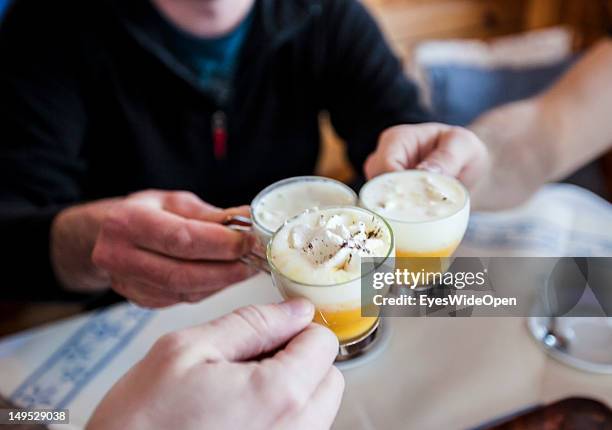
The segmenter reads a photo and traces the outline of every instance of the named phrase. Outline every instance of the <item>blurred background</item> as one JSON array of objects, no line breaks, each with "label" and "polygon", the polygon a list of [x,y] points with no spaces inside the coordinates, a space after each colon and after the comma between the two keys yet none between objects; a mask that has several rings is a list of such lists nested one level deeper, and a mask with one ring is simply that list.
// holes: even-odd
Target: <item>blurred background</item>
[{"label": "blurred background", "polygon": [[[532,96],[546,88],[578,58],[581,52],[603,37],[612,34],[612,0],[363,0],[378,21],[395,51],[405,65],[406,71],[418,80],[423,91],[424,101],[433,111],[437,120],[458,125],[467,125],[481,113],[497,105]],[[323,117],[324,150],[319,165],[320,174],[349,182],[355,175],[345,158],[343,145]],[[567,179],[610,200],[612,196],[612,153],[601,159]]]},{"label": "blurred background", "polygon": [[[466,126],[481,113],[497,105],[535,95],[550,85],[579,57],[580,53],[599,39],[612,33],[612,0],[363,0],[379,23],[398,56],[402,59],[407,73],[413,76],[421,85],[424,103],[428,105],[438,121]],[[49,321],[65,317],[82,311],[82,305],[57,303],[20,305],[0,301],[0,336]],[[323,113],[321,117],[323,148],[318,166],[318,174],[349,182],[356,176],[346,159],[343,142],[335,135]],[[578,184],[610,200],[612,196],[612,154],[608,154],[566,180]],[[9,4],[11,0],[0,0],[0,21]]]}]

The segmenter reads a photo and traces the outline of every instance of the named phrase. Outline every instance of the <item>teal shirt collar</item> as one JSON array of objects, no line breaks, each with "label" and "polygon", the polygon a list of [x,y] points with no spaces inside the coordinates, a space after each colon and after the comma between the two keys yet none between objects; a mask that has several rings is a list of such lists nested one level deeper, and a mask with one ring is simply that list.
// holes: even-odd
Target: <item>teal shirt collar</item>
[{"label": "teal shirt collar", "polygon": [[211,94],[221,105],[227,100],[231,92],[232,81],[237,67],[241,51],[252,24],[253,18],[253,8],[248,14],[235,28],[228,33],[219,37],[207,38],[200,38],[184,31],[172,23],[159,12],[151,3],[149,10],[150,18],[149,25],[153,25],[159,32],[163,42],[170,54],[192,74],[199,87],[205,92]]}]

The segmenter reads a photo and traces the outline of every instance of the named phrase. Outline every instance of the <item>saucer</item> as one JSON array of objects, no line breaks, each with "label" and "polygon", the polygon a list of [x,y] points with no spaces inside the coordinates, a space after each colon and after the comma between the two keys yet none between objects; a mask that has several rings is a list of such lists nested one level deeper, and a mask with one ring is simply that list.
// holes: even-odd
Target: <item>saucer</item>
[{"label": "saucer", "polygon": [[552,326],[550,317],[529,317],[527,321],[528,328],[531,334],[538,343],[550,356],[567,365],[581,370],[598,373],[612,374],[612,318],[602,317],[562,317],[556,318]]}]

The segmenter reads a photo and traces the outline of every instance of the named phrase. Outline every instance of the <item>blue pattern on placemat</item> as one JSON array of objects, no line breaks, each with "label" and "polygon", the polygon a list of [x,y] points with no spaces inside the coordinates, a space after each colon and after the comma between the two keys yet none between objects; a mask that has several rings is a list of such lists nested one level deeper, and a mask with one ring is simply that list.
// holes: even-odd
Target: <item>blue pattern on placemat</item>
[{"label": "blue pattern on placemat", "polygon": [[65,408],[95,376],[116,356],[145,325],[154,313],[131,305],[122,305],[117,307],[95,313],[22,383],[10,397],[14,404],[27,408]]}]

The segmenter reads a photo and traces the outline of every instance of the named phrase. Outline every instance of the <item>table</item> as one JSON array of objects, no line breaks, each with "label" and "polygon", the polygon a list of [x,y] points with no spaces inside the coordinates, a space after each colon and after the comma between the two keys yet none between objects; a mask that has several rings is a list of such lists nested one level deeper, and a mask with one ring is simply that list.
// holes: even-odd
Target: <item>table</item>
[{"label": "table", "polygon": [[[334,428],[355,430],[416,428],[421,429],[468,428],[527,407],[575,395],[594,398],[612,406],[612,376],[593,375],[565,367],[546,356],[528,334],[524,318],[387,318],[393,331],[388,349],[375,360],[361,367],[345,371],[346,391]],[[163,333],[214,318],[242,305],[278,301],[280,297],[267,276],[263,274],[231,287],[197,305],[181,305],[159,311],[144,310],[128,304],[117,305],[105,311],[84,315],[0,341],[0,394],[21,405],[47,405],[70,408],[72,428],[81,428],[102,396],[119,377],[144,354],[153,342]],[[510,213],[475,216],[460,253],[464,255],[565,255],[612,255],[612,231],[603,227],[612,225],[612,207],[581,190],[568,186],[548,187],[526,206]]]}]

